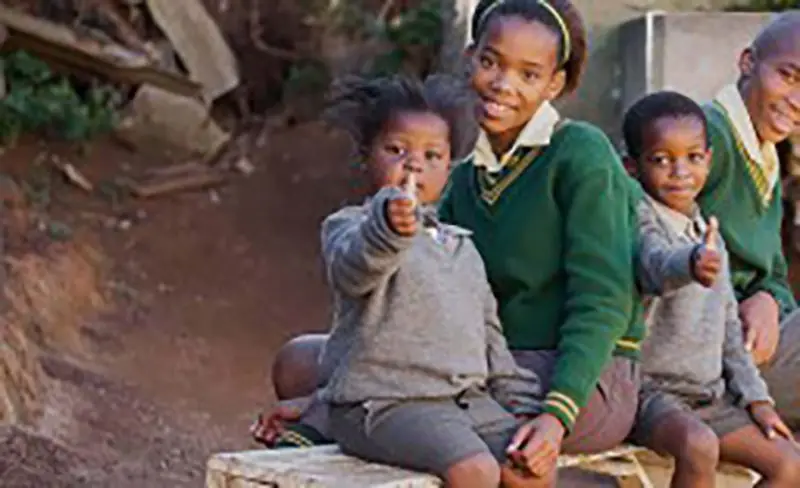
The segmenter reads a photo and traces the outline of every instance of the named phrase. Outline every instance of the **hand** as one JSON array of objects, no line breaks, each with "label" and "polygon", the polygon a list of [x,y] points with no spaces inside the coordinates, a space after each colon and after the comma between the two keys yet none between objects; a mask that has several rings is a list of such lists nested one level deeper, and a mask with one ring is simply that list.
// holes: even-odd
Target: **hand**
[{"label": "hand", "polygon": [[780,313],[777,301],[766,292],[761,291],[741,302],[739,306],[739,313],[742,321],[746,349],[752,353],[754,360],[757,365],[765,364],[772,359],[778,347],[780,335],[779,318]]},{"label": "hand", "polygon": [[759,427],[768,439],[775,439],[778,435],[794,443],[793,433],[782,420],[774,408],[773,405],[767,402],[756,402],[749,405],[748,409],[753,420]]},{"label": "hand", "polygon": [[721,268],[721,256],[718,250],[719,229],[719,225],[718,221],[714,216],[709,219],[708,227],[703,242],[696,254],[693,265],[693,272],[697,281],[706,287],[710,287],[714,285]]},{"label": "hand", "polygon": [[385,211],[387,220],[393,231],[402,236],[409,237],[416,234],[418,225],[415,200],[405,195],[391,199],[387,202]]},{"label": "hand", "polygon": [[518,429],[506,451],[511,461],[517,466],[526,468],[532,474],[537,477],[546,477],[557,468],[557,461],[565,431],[564,425],[554,416],[546,413],[538,416],[523,425]]},{"label": "hand", "polygon": [[250,427],[250,432],[254,440],[269,447],[273,446],[278,440],[285,427],[285,423],[299,420],[307,405],[307,398],[302,399],[288,400],[276,405],[271,411],[260,414],[257,419]]}]

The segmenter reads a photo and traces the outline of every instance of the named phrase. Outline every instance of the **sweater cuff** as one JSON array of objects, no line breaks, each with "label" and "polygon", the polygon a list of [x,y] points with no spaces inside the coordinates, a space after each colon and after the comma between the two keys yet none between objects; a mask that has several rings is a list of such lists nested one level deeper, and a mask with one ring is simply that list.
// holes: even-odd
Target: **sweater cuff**
[{"label": "sweater cuff", "polygon": [[575,401],[570,397],[557,391],[550,391],[546,396],[543,407],[543,412],[553,415],[561,422],[567,432],[571,432],[580,412],[580,409]]}]

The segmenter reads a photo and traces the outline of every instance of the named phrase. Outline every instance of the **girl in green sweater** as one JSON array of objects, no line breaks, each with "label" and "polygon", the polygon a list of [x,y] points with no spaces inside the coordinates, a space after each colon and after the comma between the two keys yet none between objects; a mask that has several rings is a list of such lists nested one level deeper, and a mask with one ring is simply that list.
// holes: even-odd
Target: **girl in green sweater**
[{"label": "girl in green sweater", "polygon": [[589,452],[605,450],[621,443],[631,429],[637,407],[638,379],[637,361],[643,330],[639,300],[634,283],[634,218],[630,209],[637,196],[611,143],[600,130],[585,122],[564,120],[549,102],[576,89],[586,58],[586,32],[579,13],[569,1],[504,0],[479,2],[472,24],[473,43],[468,50],[471,84],[482,100],[482,131],[472,158],[454,169],[439,211],[443,220],[473,230],[473,240],[484,259],[509,344],[519,364],[534,371],[546,384],[545,412],[534,420],[528,437],[520,440],[527,458],[539,458],[544,451]]},{"label": "girl in green sweater", "polygon": [[731,253],[731,275],[740,305],[739,311],[745,331],[746,342],[762,372],[781,415],[794,430],[800,427],[800,315],[788,279],[788,272],[781,241],[782,203],[776,145],[800,129],[800,12],[794,11],[780,15],[763,29],[739,59],[740,78],[737,83],[724,87],[706,109],[713,152],[713,159],[708,181],[697,201],[705,215],[716,215],[721,223],[721,231]]}]

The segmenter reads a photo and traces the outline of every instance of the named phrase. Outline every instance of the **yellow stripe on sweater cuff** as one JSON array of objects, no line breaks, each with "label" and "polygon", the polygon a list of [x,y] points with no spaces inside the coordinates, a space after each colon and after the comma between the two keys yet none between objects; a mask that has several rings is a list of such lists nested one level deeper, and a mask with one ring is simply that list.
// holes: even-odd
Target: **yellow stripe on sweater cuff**
[{"label": "yellow stripe on sweater cuff", "polygon": [[580,410],[574,400],[568,396],[556,391],[550,391],[547,396],[544,403],[545,411],[554,415],[562,422],[567,430],[570,431],[576,420]]}]

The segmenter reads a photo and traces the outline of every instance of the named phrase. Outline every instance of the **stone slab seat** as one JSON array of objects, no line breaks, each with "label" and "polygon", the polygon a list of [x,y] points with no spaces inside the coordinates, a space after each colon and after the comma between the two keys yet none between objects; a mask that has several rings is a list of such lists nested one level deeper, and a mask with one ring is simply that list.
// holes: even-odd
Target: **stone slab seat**
[{"label": "stone slab seat", "polygon": [[[441,488],[441,481],[435,477],[388,466],[366,462],[343,454],[337,446],[317,446],[319,447],[275,450],[258,450],[217,454],[211,457],[207,463],[206,488]],[[655,488],[667,487],[671,467],[670,462],[642,448],[631,446],[620,447],[600,454],[575,456],[559,456],[559,468],[575,468],[611,476],[617,479],[620,486],[630,487]],[[722,466],[717,483],[718,487],[733,488],[752,487],[756,479],[751,472],[738,467]]]}]

